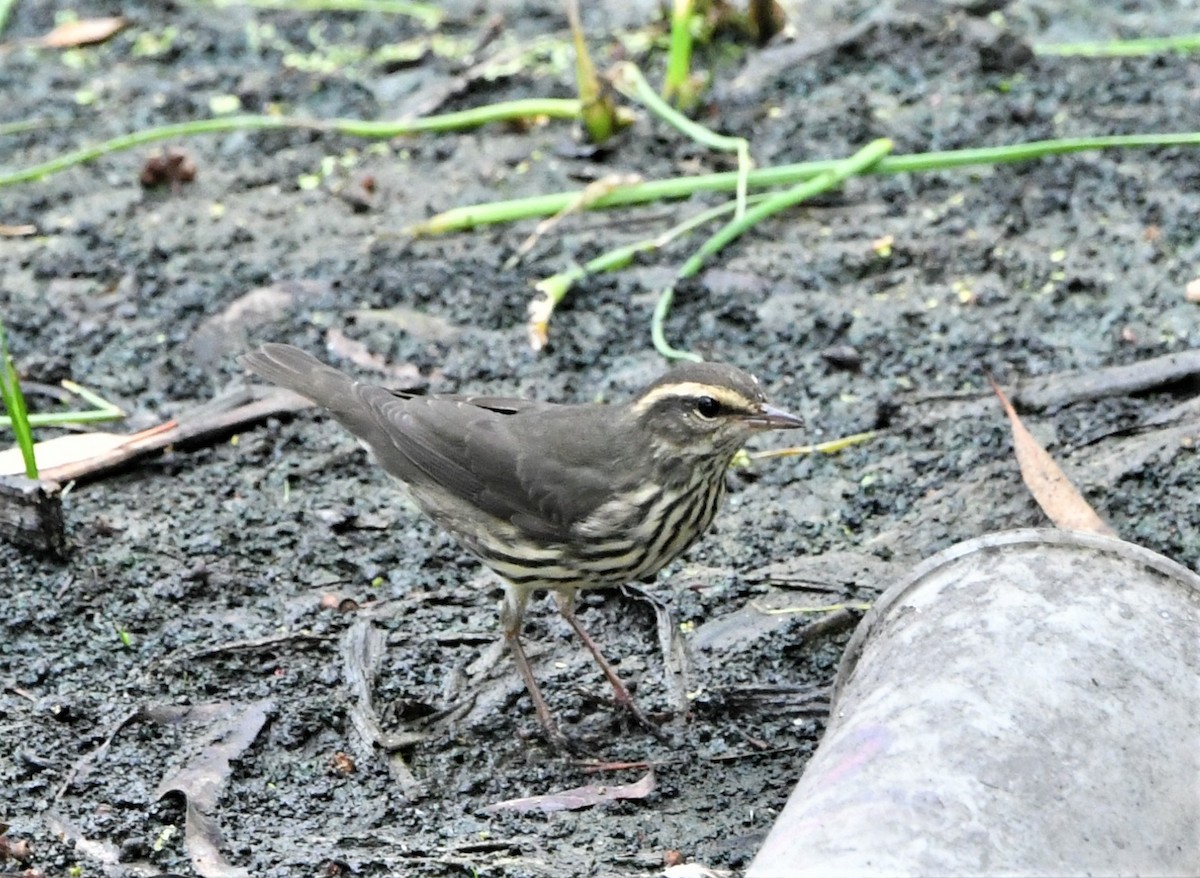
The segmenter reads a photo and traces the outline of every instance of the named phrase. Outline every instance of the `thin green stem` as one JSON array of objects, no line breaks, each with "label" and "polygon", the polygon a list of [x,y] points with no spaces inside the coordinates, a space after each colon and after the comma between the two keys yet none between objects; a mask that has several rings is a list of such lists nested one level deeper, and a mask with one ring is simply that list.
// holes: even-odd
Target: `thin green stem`
[{"label": "thin green stem", "polygon": [[368,138],[388,138],[423,133],[452,131],[468,129],[491,123],[541,117],[573,120],[579,118],[582,104],[578,99],[532,98],[514,100],[450,113],[399,121],[375,121],[344,119],[323,123],[311,123],[311,127],[343,134]]},{"label": "thin green stem", "polygon": [[0,0],[0,35],[2,35],[6,27],[12,11],[15,6],[16,0]]},{"label": "thin green stem", "polygon": [[691,30],[691,22],[693,11],[693,0],[675,0],[672,4],[671,27],[666,71],[663,87],[663,97],[678,100],[687,94],[693,41]]},{"label": "thin green stem", "polygon": [[675,287],[673,283],[661,292],[652,316],[651,327],[652,342],[656,350],[665,358],[672,360],[683,360],[695,362],[700,362],[703,358],[692,352],[675,348],[666,340],[665,331],[665,322],[668,314],[673,304],[675,293]]},{"label": "thin green stem", "polygon": [[427,28],[437,27],[443,19],[443,11],[433,5],[405,0],[211,0],[207,3],[190,0],[195,5],[223,7],[236,6],[306,12],[325,11],[371,12],[409,16],[418,20]]},{"label": "thin green stem", "polygon": [[62,380],[62,385],[66,390],[79,396],[96,407],[93,412],[107,415],[109,419],[125,417],[125,413],[117,406],[85,387],[69,380]]},{"label": "thin green stem", "polygon": [[55,123],[52,120],[35,118],[31,119],[19,120],[7,123],[0,124],[0,136],[6,136],[33,131],[45,128],[53,127]]},{"label": "thin green stem", "polygon": [[126,134],[92,146],[85,147],[33,166],[0,174],[0,186],[9,185],[37,180],[77,165],[92,161],[102,156],[155,142],[202,134],[252,130],[303,129],[338,133],[356,137],[384,139],[404,135],[472,128],[492,122],[540,116],[555,118],[578,118],[580,102],[572,99],[523,99],[451,113],[402,121],[375,121],[350,119],[312,120],[283,116],[241,115],[193,121],[156,127]]},{"label": "thin green stem", "polygon": [[[98,423],[119,420],[124,417],[124,413],[119,411],[115,413],[109,411],[93,410],[78,410],[61,412],[28,414],[27,421],[31,427],[59,427]],[[0,417],[0,427],[11,427],[11,420],[7,417]]]},{"label": "thin green stem", "polygon": [[[1014,163],[1052,156],[1102,149],[1200,145],[1200,132],[1124,135],[1037,141],[1007,146],[921,153],[885,157],[866,172],[872,174],[893,174],[952,169],[969,166]],[[412,234],[433,234],[467,230],[478,226],[555,215],[578,198],[578,190],[461,207],[443,212],[409,229]],[[655,180],[620,188],[587,204],[589,211],[688,197],[700,192],[735,191],[738,184],[738,171]],[[795,184],[833,169],[840,160],[830,159],[759,168],[748,173],[747,182],[751,190]]]},{"label": "thin green stem", "polygon": [[625,62],[616,66],[613,72],[613,85],[624,95],[643,104],[646,108],[691,139],[712,149],[735,153],[738,159],[737,204],[737,216],[741,215],[745,209],[748,185],[748,175],[752,166],[749,151],[749,141],[744,138],[719,134],[695,122],[671,106],[657,94],[636,65],[631,62]]},{"label": "thin green stem", "polygon": [[[31,427],[66,426],[117,420],[125,417],[125,412],[115,405],[84,387],[68,380],[64,380],[61,385],[68,391],[81,397],[96,408],[89,410],[28,414],[25,418]],[[9,417],[0,417],[0,426],[8,427],[13,425]]]},{"label": "thin green stem", "polygon": [[[890,139],[878,139],[821,174],[764,200],[746,212],[744,216],[734,219],[709,238],[681,268],[676,276],[676,281],[692,277],[699,272],[705,261],[761,221],[779,212],[841,184],[848,177],[863,173],[881,160],[894,147]],[[670,346],[665,337],[665,321],[675,298],[675,282],[661,292],[652,317],[651,334],[655,348],[666,358],[700,361],[699,355]]]},{"label": "thin green stem", "polygon": [[566,0],[565,4],[575,56],[575,68],[577,91],[580,103],[580,113],[583,127],[591,143],[602,143],[611,138],[618,128],[614,104],[611,97],[603,87],[588,50],[578,7],[578,0]]},{"label": "thin green stem", "polygon": [[1033,48],[1036,55],[1074,57],[1117,57],[1142,56],[1175,53],[1187,53],[1200,51],[1200,34],[1191,34],[1122,40],[1048,44],[1035,44]]},{"label": "thin green stem", "polygon": [[[737,202],[729,202],[703,211],[653,238],[640,240],[609,251],[591,260],[582,266],[577,265],[541,280],[534,286],[541,296],[530,302],[530,336],[534,349],[539,351],[547,339],[549,322],[557,306],[566,296],[574,284],[592,274],[624,268],[640,253],[662,248],[674,240],[713,220],[736,210]],[[758,195],[751,200],[762,200],[766,195]]]}]

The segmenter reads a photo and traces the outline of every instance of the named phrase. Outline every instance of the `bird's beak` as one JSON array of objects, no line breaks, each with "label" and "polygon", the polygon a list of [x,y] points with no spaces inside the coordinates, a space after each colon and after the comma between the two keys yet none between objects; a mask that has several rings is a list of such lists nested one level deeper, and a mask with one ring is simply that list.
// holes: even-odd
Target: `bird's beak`
[{"label": "bird's beak", "polygon": [[805,422],[802,418],[770,405],[763,404],[757,414],[751,415],[745,418],[746,423],[758,430],[785,429],[799,428],[804,426]]}]

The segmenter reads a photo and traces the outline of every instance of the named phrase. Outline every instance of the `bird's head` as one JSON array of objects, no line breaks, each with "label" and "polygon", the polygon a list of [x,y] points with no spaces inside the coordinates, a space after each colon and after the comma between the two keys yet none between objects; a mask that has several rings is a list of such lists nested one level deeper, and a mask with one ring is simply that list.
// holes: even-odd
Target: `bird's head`
[{"label": "bird's head", "polygon": [[733,455],[752,434],[763,430],[797,428],[805,425],[802,419],[769,404],[756,378],[731,365],[716,363],[694,363],[679,366],[645,388],[631,404],[631,411],[638,424],[659,452],[679,458],[727,458]]}]

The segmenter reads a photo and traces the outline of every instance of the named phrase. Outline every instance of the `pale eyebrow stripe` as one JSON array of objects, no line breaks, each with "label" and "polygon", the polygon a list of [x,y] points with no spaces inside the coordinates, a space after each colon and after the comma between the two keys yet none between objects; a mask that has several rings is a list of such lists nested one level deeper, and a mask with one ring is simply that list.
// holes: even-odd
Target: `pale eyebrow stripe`
[{"label": "pale eyebrow stripe", "polygon": [[641,414],[663,399],[676,398],[694,398],[702,396],[710,396],[722,404],[736,410],[748,410],[755,404],[732,389],[695,382],[683,382],[674,384],[669,384],[656,388],[637,401],[633,407],[634,414]]}]

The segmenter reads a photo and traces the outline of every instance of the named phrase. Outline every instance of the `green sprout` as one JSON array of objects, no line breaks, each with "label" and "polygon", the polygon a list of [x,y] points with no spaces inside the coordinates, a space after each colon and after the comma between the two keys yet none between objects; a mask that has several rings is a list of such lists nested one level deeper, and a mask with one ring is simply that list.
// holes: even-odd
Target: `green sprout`
[{"label": "green sprout", "polygon": [[17,373],[8,352],[6,336],[2,322],[0,322],[0,395],[24,462],[26,476],[33,480],[39,479],[34,450],[34,443],[27,409]]}]

